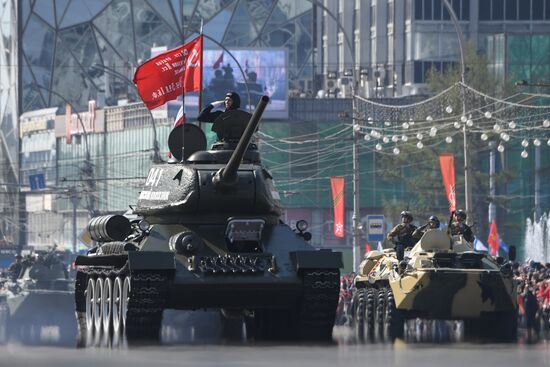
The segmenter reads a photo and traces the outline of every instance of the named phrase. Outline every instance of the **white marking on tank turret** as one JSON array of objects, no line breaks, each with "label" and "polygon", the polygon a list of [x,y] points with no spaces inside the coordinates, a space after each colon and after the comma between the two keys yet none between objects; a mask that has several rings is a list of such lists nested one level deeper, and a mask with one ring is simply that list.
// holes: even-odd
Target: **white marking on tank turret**
[{"label": "white marking on tank turret", "polygon": [[160,180],[163,173],[163,169],[161,168],[152,168],[150,171],[145,183],[145,186],[151,186],[156,187],[158,184]]}]

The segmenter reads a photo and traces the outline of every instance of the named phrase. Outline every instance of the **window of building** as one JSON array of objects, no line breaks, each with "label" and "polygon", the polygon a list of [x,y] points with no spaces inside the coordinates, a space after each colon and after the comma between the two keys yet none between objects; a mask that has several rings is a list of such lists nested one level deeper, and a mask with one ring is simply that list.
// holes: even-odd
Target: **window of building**
[{"label": "window of building", "polygon": [[545,18],[546,20],[550,20],[550,0],[545,0]]},{"label": "window of building", "polygon": [[464,20],[469,20],[470,18],[470,0],[462,0],[462,6],[461,19]]},{"label": "window of building", "polygon": [[424,12],[423,19],[426,20],[432,20],[433,18],[432,10],[433,6],[433,0],[424,0]]},{"label": "window of building", "polygon": [[530,18],[530,0],[521,0],[521,3],[519,7],[519,20],[529,20]]},{"label": "window of building", "polygon": [[492,20],[503,20],[504,18],[504,0],[492,0]]},{"label": "window of building", "polygon": [[429,70],[433,69],[440,73],[445,71],[454,66],[456,66],[457,62],[441,61],[414,61],[414,83],[425,83]]},{"label": "window of building", "polygon": [[544,14],[544,0],[532,0],[532,19],[535,20],[543,20]]},{"label": "window of building", "polygon": [[415,10],[414,8],[415,18],[416,20],[420,20],[422,19],[423,9],[423,0],[415,0],[414,3]]},{"label": "window of building", "polygon": [[517,20],[517,0],[506,0],[506,4],[505,8],[506,12],[506,20]]},{"label": "window of building", "polygon": [[433,13],[434,15],[434,19],[437,20],[441,19],[442,13],[441,15],[442,7],[442,0],[434,0],[434,9]]},{"label": "window of building", "polygon": [[491,20],[491,0],[479,0],[479,19],[482,20]]}]

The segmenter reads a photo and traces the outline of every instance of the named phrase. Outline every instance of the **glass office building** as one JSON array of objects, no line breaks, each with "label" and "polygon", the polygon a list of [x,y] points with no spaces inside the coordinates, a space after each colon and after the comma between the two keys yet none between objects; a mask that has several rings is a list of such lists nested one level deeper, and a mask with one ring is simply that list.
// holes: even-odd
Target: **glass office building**
[{"label": "glass office building", "polygon": [[90,100],[98,100],[98,106],[116,105],[118,100],[137,100],[130,83],[135,67],[151,56],[151,48],[157,46],[175,47],[198,33],[202,20],[204,34],[212,39],[205,42],[205,48],[215,48],[217,42],[229,48],[249,48],[282,47],[288,50],[290,84],[298,87],[311,78],[313,12],[311,3],[307,1],[283,0],[212,0],[208,1],[190,0],[97,0],[93,1],[77,0],[19,0],[19,10],[21,70],[20,81],[22,85],[20,98],[21,112],[55,106],[64,107],[64,98],[76,106],[84,108]]}]

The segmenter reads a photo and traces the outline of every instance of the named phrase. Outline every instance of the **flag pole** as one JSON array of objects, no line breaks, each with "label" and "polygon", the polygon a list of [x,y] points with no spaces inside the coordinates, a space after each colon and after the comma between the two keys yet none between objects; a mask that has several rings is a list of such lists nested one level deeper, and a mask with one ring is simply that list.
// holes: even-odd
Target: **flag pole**
[{"label": "flag pole", "polygon": [[[200,113],[202,109],[203,87],[203,50],[204,46],[205,45],[201,44],[200,57],[201,62],[200,63],[200,84],[198,102],[198,112],[200,115]],[[202,38],[203,32],[203,20],[201,17],[200,30],[200,35]],[[199,121],[199,128],[203,129],[202,128],[202,122]],[[200,43],[204,42],[203,38]]]},{"label": "flag pole", "polygon": [[[185,47],[182,51],[183,64],[182,83],[182,103],[183,119],[185,122],[185,71],[187,66],[186,63],[186,53]],[[185,161],[185,123],[183,123],[182,126],[182,153],[181,162],[184,163]]]}]

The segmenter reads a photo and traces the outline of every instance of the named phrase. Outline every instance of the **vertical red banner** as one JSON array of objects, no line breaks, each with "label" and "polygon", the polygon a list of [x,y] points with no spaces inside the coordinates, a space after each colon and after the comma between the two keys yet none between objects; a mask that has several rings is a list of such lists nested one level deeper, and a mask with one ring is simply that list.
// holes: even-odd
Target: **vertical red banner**
[{"label": "vertical red banner", "polygon": [[440,164],[443,180],[444,185],[449,203],[449,209],[451,213],[456,210],[455,180],[454,155],[445,153],[439,155]]},{"label": "vertical red banner", "polygon": [[345,181],[344,177],[340,176],[331,176],[331,185],[333,202],[334,210],[334,229],[333,227],[334,235],[337,237],[344,238],[344,222],[345,224],[344,215],[345,211],[344,204],[344,191]]},{"label": "vertical red banner", "polygon": [[493,219],[490,226],[490,231],[488,239],[488,244],[490,245],[491,251],[491,255],[493,256],[497,256],[500,245],[500,241],[499,234],[497,228],[496,219]]}]

